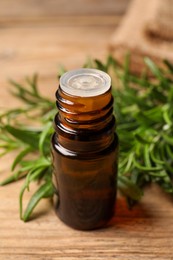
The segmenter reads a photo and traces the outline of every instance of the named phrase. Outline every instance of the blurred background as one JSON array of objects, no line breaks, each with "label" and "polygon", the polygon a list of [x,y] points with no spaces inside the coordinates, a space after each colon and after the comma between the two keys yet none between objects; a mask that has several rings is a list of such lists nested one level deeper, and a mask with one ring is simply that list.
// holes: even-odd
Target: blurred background
[{"label": "blurred background", "polygon": [[[47,94],[53,96],[58,83],[56,77],[59,65],[64,64],[68,69],[81,67],[88,57],[103,59],[108,54],[108,44],[112,35],[127,9],[131,0],[75,0],[71,1],[63,0],[1,0],[0,3],[0,86],[1,105],[6,106],[9,95],[6,89],[9,85],[7,81],[10,78],[20,82],[25,76],[29,76],[36,72],[40,75],[40,84]],[[13,99],[8,105],[13,106]]]},{"label": "blurred background", "polygon": [[[36,71],[40,76],[40,86],[47,95],[53,97],[58,84],[57,75],[59,65],[63,64],[67,69],[78,68],[82,66],[88,57],[104,60],[109,52],[122,63],[128,50],[132,55],[132,69],[136,72],[140,72],[143,65],[143,57],[147,56],[151,57],[154,61],[159,62],[166,58],[173,62],[173,0],[148,0],[144,1],[138,0],[74,0],[70,1],[64,0],[0,0],[0,85],[1,105],[6,107],[9,94],[7,91],[8,82],[6,81],[10,78],[21,82],[25,76],[32,76]],[[8,105],[13,106],[13,99]]]}]

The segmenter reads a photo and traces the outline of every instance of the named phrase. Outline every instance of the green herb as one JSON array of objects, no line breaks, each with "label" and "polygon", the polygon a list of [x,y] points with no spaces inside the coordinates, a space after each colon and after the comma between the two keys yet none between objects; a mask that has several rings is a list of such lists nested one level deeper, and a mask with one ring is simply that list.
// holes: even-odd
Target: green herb
[{"label": "green herb", "polygon": [[[161,68],[148,58],[145,59],[146,69],[141,75],[132,74],[129,69],[130,57],[128,54],[123,67],[110,55],[104,63],[98,60],[93,60],[89,59],[84,66],[98,68],[111,74],[113,81],[113,86],[112,91],[115,101],[114,108],[114,112],[117,119],[117,130],[120,141],[120,151],[119,166],[118,185],[119,191],[126,197],[129,207],[140,200],[145,186],[156,182],[165,192],[173,194],[173,110],[172,106],[173,102],[173,65],[166,61],[164,61],[165,68]],[[26,87],[11,80],[12,88],[12,94],[24,102],[23,108],[18,108],[6,111],[0,115],[0,145],[1,157],[12,151],[19,151],[11,167],[13,174],[1,183],[0,185],[5,185],[19,180],[24,177],[25,180],[20,193],[20,217],[25,221],[29,220],[32,212],[38,203],[43,198],[52,198],[54,191],[51,178],[52,174],[52,169],[50,151],[50,139],[53,132],[52,122],[57,110],[55,107],[55,102],[42,96],[38,90],[37,81],[37,77],[36,75],[31,79],[26,78]],[[38,189],[31,197],[24,212],[22,202],[24,192],[29,189],[30,185],[33,181],[38,181]],[[65,69],[61,66],[60,74],[64,73]],[[39,127],[35,125],[35,117],[39,123]],[[22,123],[22,119],[27,123]]]},{"label": "green herb", "polygon": [[[35,74],[32,79],[26,79],[26,86],[23,86],[13,81],[10,81],[12,85],[12,94],[24,102],[23,109],[13,109],[6,111],[0,115],[0,149],[2,150],[1,157],[6,154],[14,150],[19,152],[18,153],[11,166],[12,175],[2,182],[0,185],[5,185],[17,181],[22,178],[26,179],[21,189],[19,198],[20,210],[20,216],[25,222],[29,219],[32,212],[35,207],[42,198],[52,197],[54,192],[51,178],[52,172],[50,149],[50,138],[53,132],[52,125],[53,118],[57,110],[54,102],[44,97],[39,93],[37,83],[37,77]],[[24,192],[29,189],[30,183],[37,180],[39,188],[32,196],[23,214],[23,204],[22,204]],[[29,122],[28,124],[22,124],[22,120]],[[35,126],[35,121],[38,121],[39,126]],[[37,120],[35,120],[36,116]]]}]

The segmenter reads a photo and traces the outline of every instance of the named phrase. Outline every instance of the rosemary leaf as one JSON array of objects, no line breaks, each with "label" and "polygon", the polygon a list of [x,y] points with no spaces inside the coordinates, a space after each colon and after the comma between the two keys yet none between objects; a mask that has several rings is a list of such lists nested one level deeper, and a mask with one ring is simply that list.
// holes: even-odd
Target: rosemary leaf
[{"label": "rosemary leaf", "polygon": [[12,135],[12,136],[26,144],[31,146],[34,149],[38,149],[38,140],[37,133],[36,133],[32,131],[19,129],[15,127],[9,126],[11,125],[6,125],[5,127],[4,125],[4,130],[5,130]]},{"label": "rosemary leaf", "polygon": [[33,210],[42,198],[48,198],[53,196],[54,190],[51,182],[50,181],[43,184],[43,185],[39,187],[37,191],[34,193],[29,202],[22,218],[24,222],[28,221]]}]

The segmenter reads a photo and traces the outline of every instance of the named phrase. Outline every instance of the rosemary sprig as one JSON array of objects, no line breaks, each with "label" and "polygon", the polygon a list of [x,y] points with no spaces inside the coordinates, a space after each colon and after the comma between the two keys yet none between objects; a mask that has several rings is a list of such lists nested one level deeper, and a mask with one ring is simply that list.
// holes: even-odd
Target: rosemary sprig
[{"label": "rosemary sprig", "polygon": [[[51,179],[52,171],[50,152],[50,137],[53,133],[52,122],[54,116],[57,110],[56,110],[54,102],[42,96],[38,91],[37,78],[35,74],[32,79],[26,79],[26,85],[21,85],[13,81],[10,81],[13,87],[12,94],[24,102],[23,108],[12,109],[5,112],[0,115],[0,149],[2,149],[1,157],[6,154],[14,150],[19,152],[18,153],[11,166],[12,175],[3,181],[0,185],[5,185],[17,181],[22,178],[26,178],[20,192],[19,200],[20,208],[20,218],[27,222],[34,208],[42,198],[52,197],[54,192]],[[37,180],[39,188],[32,196],[23,214],[23,203],[22,203],[24,192],[29,189],[30,183]],[[28,121],[30,124],[21,124],[22,120]],[[35,125],[35,121],[37,121],[38,126]],[[36,116],[38,120],[34,120]]]},{"label": "rosemary sprig", "polygon": [[[165,68],[160,68],[152,61],[147,57],[144,62],[152,77],[148,77],[146,71],[137,76],[131,73],[129,69],[130,57],[128,54],[123,67],[110,55],[104,63],[98,60],[88,60],[84,66],[97,68],[107,72],[112,75],[113,83],[113,94],[115,102],[114,110],[117,120],[117,130],[120,141],[120,153],[119,164],[118,187],[121,192],[127,199],[129,206],[140,200],[145,186],[151,183],[157,183],[165,192],[173,194],[173,111],[172,107],[173,101],[173,65],[164,60]],[[52,197],[54,192],[51,179],[52,171],[50,152],[50,139],[53,131],[52,126],[52,121],[54,116],[57,111],[54,104],[55,102],[44,97],[39,93],[37,83],[37,77],[36,75],[31,79],[26,79],[27,87],[12,81],[11,82],[13,87],[12,94],[24,102],[23,108],[17,108],[6,111],[0,115],[0,144],[1,156],[14,150],[18,150],[18,154],[14,160],[10,170],[14,173],[0,184],[1,186],[18,180],[24,178],[25,180],[20,193],[20,216],[25,222],[29,219],[33,210],[42,198]],[[24,192],[29,189],[30,183],[34,181],[38,181],[38,190],[32,195],[27,207],[23,213],[22,201]],[[28,124],[22,124],[21,118],[27,118]],[[60,73],[66,71],[61,66]],[[38,126],[35,125],[35,117],[37,118]]]}]

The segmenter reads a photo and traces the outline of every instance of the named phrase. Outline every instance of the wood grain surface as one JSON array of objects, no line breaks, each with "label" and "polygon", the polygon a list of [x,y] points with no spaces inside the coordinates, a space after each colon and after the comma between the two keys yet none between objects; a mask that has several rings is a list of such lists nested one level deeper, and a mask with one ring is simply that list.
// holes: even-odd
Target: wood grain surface
[{"label": "wood grain surface", "polygon": [[[117,202],[116,213],[109,228],[88,232],[82,232],[71,229],[62,223],[57,217],[54,212],[51,201],[42,200],[38,207],[34,212],[32,220],[26,224],[19,220],[19,208],[18,201],[19,191],[22,185],[22,181],[0,188],[0,260],[48,260],[61,259],[74,260],[78,259],[89,260],[113,260],[173,260],[173,199],[163,194],[158,188],[154,186],[147,189],[144,197],[139,205],[135,207],[133,211],[128,211],[125,201],[120,197]],[[9,77],[22,82],[24,77],[38,71],[40,75],[39,86],[43,93],[53,98],[58,83],[56,78],[58,65],[64,63],[68,69],[80,67],[88,56],[103,58],[107,55],[107,45],[110,38],[121,18],[118,14],[114,16],[107,11],[103,14],[104,7],[102,11],[97,1],[84,1],[86,5],[97,4],[99,11],[90,16],[83,10],[75,17],[73,10],[70,16],[63,16],[52,15],[49,9],[52,5],[52,12],[59,11],[53,10],[56,1],[46,1],[33,1],[26,1],[26,7],[21,0],[16,1],[16,10],[12,5],[15,1],[3,0],[0,3],[0,107],[14,107],[20,104],[9,95],[8,89],[9,85],[7,81]],[[10,174],[10,165],[14,157],[13,153],[0,160],[0,181]],[[24,199],[25,206],[36,184],[32,184],[30,193],[26,193]],[[126,1],[122,1],[121,10],[123,10]],[[36,9],[41,15],[35,15]],[[117,6],[121,1],[115,1]],[[64,9],[63,13],[70,12]],[[22,15],[17,15],[21,11]]]},{"label": "wood grain surface", "polygon": [[35,16],[44,17],[48,16],[69,15],[98,15],[123,14],[126,7],[130,0],[105,0],[107,1],[101,0],[74,0],[70,1],[66,0],[12,0],[1,0],[0,5],[0,16],[5,17],[9,17],[11,20],[11,17],[16,17],[20,16],[24,17],[29,15],[30,16]]}]

